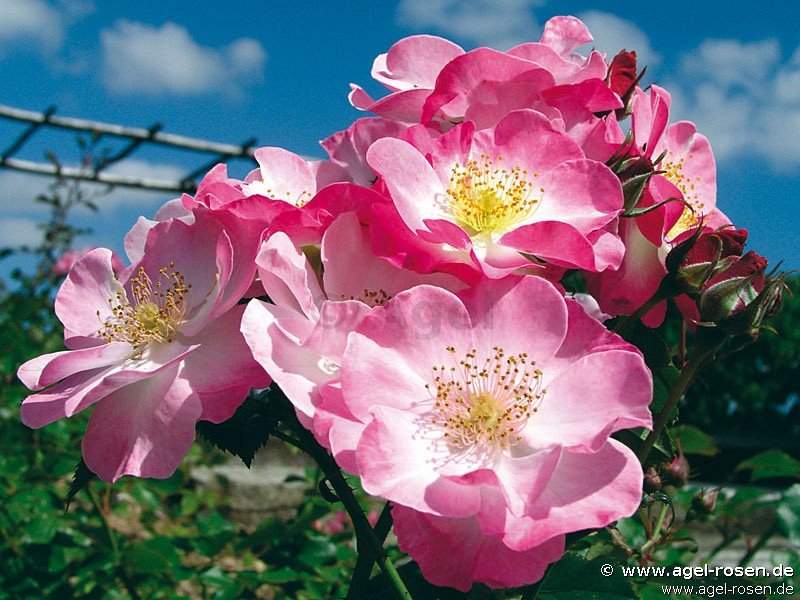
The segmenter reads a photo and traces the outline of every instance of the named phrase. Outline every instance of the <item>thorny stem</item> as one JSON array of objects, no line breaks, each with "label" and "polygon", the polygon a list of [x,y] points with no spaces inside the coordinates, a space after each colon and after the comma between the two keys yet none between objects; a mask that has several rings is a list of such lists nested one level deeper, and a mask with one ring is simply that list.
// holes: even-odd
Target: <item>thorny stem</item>
[{"label": "thorny stem", "polygon": [[413,600],[394,565],[385,552],[381,541],[373,530],[352,490],[343,475],[339,467],[331,456],[299,422],[294,414],[293,410],[289,410],[282,421],[291,427],[297,437],[291,438],[285,435],[286,441],[292,440],[299,443],[294,445],[311,456],[322,469],[325,476],[350,517],[356,532],[357,546],[360,554],[365,551],[369,553],[389,581],[394,596],[400,600]]},{"label": "thorny stem", "polygon": [[653,428],[643,442],[636,453],[641,463],[645,464],[647,458],[654,445],[668,421],[670,414],[693,381],[698,371],[709,357],[717,350],[719,344],[713,344],[704,348],[696,349],[682,369],[679,377],[669,394],[668,398],[659,414],[655,417]]},{"label": "thorny stem", "polygon": [[658,291],[638,309],[631,314],[620,320],[614,329],[616,333],[621,334],[625,332],[632,325],[643,317],[660,302],[666,298]]},{"label": "thorny stem", "polygon": [[[350,584],[348,592],[347,599],[354,599],[358,598],[372,571],[374,560],[370,554],[366,553],[359,553]],[[392,526],[391,504],[387,502],[384,506],[373,531],[382,545]]]}]

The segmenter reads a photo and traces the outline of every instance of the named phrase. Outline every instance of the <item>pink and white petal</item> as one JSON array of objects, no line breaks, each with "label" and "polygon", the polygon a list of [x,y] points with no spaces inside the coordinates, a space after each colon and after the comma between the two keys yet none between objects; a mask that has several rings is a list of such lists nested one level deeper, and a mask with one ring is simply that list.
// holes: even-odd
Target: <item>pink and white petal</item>
[{"label": "pink and white petal", "polygon": [[523,516],[528,513],[530,507],[547,488],[562,455],[562,450],[560,446],[555,446],[523,456],[509,456],[504,454],[494,469],[499,483],[505,497],[508,509],[514,516]]},{"label": "pink and white petal", "polygon": [[485,534],[474,517],[456,519],[430,515],[402,506],[395,505],[392,509],[395,531],[400,549],[410,555],[419,566],[426,580],[435,585],[451,587],[466,593],[476,583],[483,583],[493,588],[514,587],[530,584],[540,580],[549,564],[559,559],[564,554],[565,538],[561,536],[526,552],[516,552],[504,545],[501,538]]},{"label": "pink and white petal", "polygon": [[242,316],[245,310],[245,306],[237,306],[211,322],[198,334],[191,339],[193,343],[199,344],[198,348],[186,358],[180,373],[181,378],[185,379],[201,400],[203,409],[200,419],[218,423],[228,420],[244,400],[248,391],[252,388],[260,389],[269,385],[270,380],[264,370],[254,359],[251,351],[240,331]]},{"label": "pink and white petal", "polygon": [[309,319],[316,321],[319,317],[318,306],[325,300],[325,295],[320,286],[315,273],[300,249],[296,247],[284,232],[276,232],[264,242],[256,260],[259,276],[270,299],[277,305],[291,307],[306,315]]},{"label": "pink and white petal", "polygon": [[65,342],[69,348],[71,339],[90,338],[100,340],[98,333],[105,321],[112,318],[111,307],[120,293],[125,297],[125,289],[115,277],[112,267],[112,250],[98,248],[87,253],[74,264],[61,287],[55,301],[55,310],[56,314],[65,327]]},{"label": "pink and white petal", "polygon": [[656,149],[663,147],[663,138],[669,118],[671,98],[668,92],[659,86],[652,85],[648,93],[638,90],[634,97],[632,108],[632,129],[634,133],[634,139],[637,145],[646,149],[644,154],[649,157],[658,156]]},{"label": "pink and white petal", "polygon": [[371,310],[370,306],[361,301],[350,300],[346,301],[325,301],[320,308],[320,318],[307,338],[301,344],[306,348],[329,360],[337,367],[341,364],[349,333],[356,329]]},{"label": "pink and white petal", "polygon": [[534,275],[495,281],[485,281],[459,293],[469,312],[478,351],[490,352],[494,346],[502,347],[507,356],[524,353],[539,364],[545,364],[561,347],[567,333],[568,315],[565,299],[552,283]]},{"label": "pink and white petal", "polygon": [[298,341],[288,336],[278,325],[278,321],[265,303],[254,299],[247,306],[242,317],[241,330],[254,358],[280,387],[295,407],[309,419],[314,415],[313,395],[316,387],[338,377],[338,369],[334,372],[321,368],[321,357],[315,352],[301,346]]},{"label": "pink and white petal", "polygon": [[404,38],[393,44],[389,51],[376,57],[372,71],[373,78],[393,91],[397,91],[418,88],[433,88],[437,77],[444,65],[457,56],[463,54],[464,50],[456,44],[440,37],[429,35],[415,35]]},{"label": "pink and white petal", "polygon": [[81,372],[68,376],[59,383],[45,390],[27,397],[23,402],[20,412],[23,423],[32,428],[39,428],[60,418],[73,416],[115,391],[140,380],[148,378],[177,364],[196,348],[196,346],[186,347],[174,341],[167,349],[148,349],[142,358],[133,359],[104,368],[100,368]]},{"label": "pink and white petal", "polygon": [[628,350],[607,350],[586,355],[574,362],[551,379],[547,367],[543,368],[543,387],[546,391],[543,401],[523,432],[526,443],[536,449],[556,444],[579,447],[595,451],[603,445],[610,434],[619,430],[634,427],[652,427],[652,418],[648,406],[652,398],[653,390],[652,377],[640,353]]},{"label": "pink and white petal", "polygon": [[539,179],[533,174],[538,173],[543,175],[565,161],[583,158],[583,153],[575,142],[563,133],[554,128],[550,119],[539,112],[525,109],[513,111],[503,118],[493,129],[494,136],[476,136],[475,147],[477,153],[485,153],[491,156],[502,154],[507,168],[520,167],[532,180],[534,187],[538,187]]},{"label": "pink and white petal", "polygon": [[129,344],[122,342],[113,342],[76,350],[70,350],[47,354],[32,359],[20,366],[17,375],[26,387],[34,391],[40,390],[61,380],[73,374],[105,367],[122,362],[132,354],[133,350]]},{"label": "pink and white petal", "polygon": [[366,425],[352,415],[343,399],[340,386],[333,384],[327,384],[319,388],[318,403],[314,414],[313,425],[314,434],[323,446],[329,448],[337,463],[343,470],[354,475],[359,475],[356,457],[356,451],[360,437]]},{"label": "pink and white petal", "polygon": [[323,276],[324,286],[329,298],[356,298],[371,304],[376,304],[364,294],[384,291],[387,298],[377,298],[384,300],[416,285],[426,283],[439,286],[452,291],[456,291],[466,286],[453,276],[441,273],[422,275],[410,271],[399,269],[387,261],[376,256],[372,252],[369,229],[361,225],[354,213],[346,213],[339,216],[331,225],[324,236],[322,246]]},{"label": "pink and white petal", "polygon": [[499,240],[499,244],[532,254],[538,258],[562,267],[584,269],[588,271],[597,271],[606,266],[603,260],[599,265],[593,245],[589,239],[570,224],[559,221],[542,221],[519,227],[506,234]]},{"label": "pink and white petal", "polygon": [[196,423],[202,411],[200,400],[186,381],[179,377],[177,365],[157,375],[135,383],[116,391],[96,407],[90,419],[82,445],[84,459],[88,468],[105,481],[114,482],[124,475],[132,475],[140,477],[165,478],[173,474],[194,441]]},{"label": "pink and white petal", "polygon": [[605,164],[585,159],[578,159],[562,163],[549,172],[543,174],[536,184],[541,186],[544,190],[542,199],[529,222],[558,221],[569,224],[584,235],[602,227],[613,219],[622,211],[624,202],[620,181]]},{"label": "pink and white petal", "polygon": [[372,408],[373,420],[368,423],[359,440],[356,452],[356,460],[362,486],[366,492],[421,511],[443,516],[462,517],[475,514],[480,509],[480,490],[477,486],[461,484],[439,475],[435,467],[448,458],[441,433],[430,432],[425,420],[428,415],[421,416],[406,410],[398,410],[386,405],[377,405]]},{"label": "pink and white petal", "polygon": [[665,161],[676,163],[682,159],[681,174],[684,178],[684,198],[701,214],[708,214],[715,208],[717,191],[716,187],[716,164],[711,146],[707,138],[701,134],[697,133],[694,123],[687,121],[680,121],[669,126],[666,133],[665,142],[667,153]]},{"label": "pink and white petal", "polygon": [[569,56],[572,51],[592,41],[593,38],[585,24],[579,19],[573,16],[557,16],[548,20],[545,24],[539,43],[543,44],[550,47],[560,55],[565,57]]},{"label": "pink and white petal", "polygon": [[356,331],[349,338],[342,362],[342,385],[346,402],[356,418],[367,420],[371,407],[381,404],[411,411],[427,410],[432,404],[432,396],[426,385],[432,382],[432,367],[452,363],[452,354],[447,351],[447,346],[454,346],[463,353],[474,347],[469,314],[459,299],[445,290],[425,285],[400,293],[383,307],[376,307],[364,318]]},{"label": "pink and white petal", "polygon": [[626,248],[624,258],[618,270],[614,271],[607,270],[596,274],[587,272],[586,277],[590,291],[598,301],[603,311],[611,315],[630,314],[644,304],[657,290],[667,272],[664,263],[667,248],[654,246],[639,230],[635,219],[622,219],[621,228],[621,236]]},{"label": "pink and white petal", "polygon": [[365,103],[369,96],[356,86],[350,94],[351,103],[357,108],[368,111],[385,118],[411,124],[420,122],[424,105],[430,93],[430,89],[419,88],[395,92],[385,97],[371,103]]},{"label": "pink and white petal", "polygon": [[373,143],[367,154],[367,160],[372,169],[383,178],[399,213],[410,230],[415,232],[428,230],[424,220],[448,219],[451,215],[444,205],[444,197],[445,189],[430,164],[415,148],[405,141],[391,138],[383,138]]},{"label": "pink and white petal", "polygon": [[[218,283],[220,274],[217,261],[218,243],[220,236],[224,234],[221,224],[216,219],[207,219],[200,225],[189,225],[177,219],[158,223],[148,231],[143,259],[135,268],[141,267],[154,283],[161,277],[160,270],[164,268],[170,269],[171,265],[185,278],[186,285],[192,285],[188,296],[187,315],[191,317],[193,311],[209,301],[209,295]],[[125,287],[129,287],[133,284],[128,280]]]},{"label": "pink and white petal", "polygon": [[553,86],[554,78],[543,69],[529,61],[487,48],[479,48],[451,60],[440,72],[435,89],[426,100],[422,115],[421,122],[426,123],[435,119],[449,119],[455,117],[463,117],[475,121],[479,128],[493,125],[508,111],[529,106],[542,90]]},{"label": "pink and white petal", "polygon": [[451,274],[465,282],[474,282],[480,280],[482,275],[477,262],[471,257],[470,253],[427,241],[411,231],[405,224],[393,204],[373,205],[369,228],[373,252],[398,268],[419,273],[430,273],[436,271]]},{"label": "pink and white petal", "polygon": [[503,540],[510,548],[522,551],[536,547],[544,541],[574,531],[602,527],[621,518],[632,515],[639,507],[642,497],[642,467],[633,452],[622,444],[612,439],[595,453],[589,454],[565,451],[547,487],[524,519],[509,520]]},{"label": "pink and white petal", "polygon": [[283,200],[295,206],[299,201],[310,199],[316,192],[316,180],[314,174],[306,161],[301,157],[284,149],[276,147],[263,147],[256,150],[254,154],[260,168],[261,179],[264,189],[260,193],[269,198]]}]

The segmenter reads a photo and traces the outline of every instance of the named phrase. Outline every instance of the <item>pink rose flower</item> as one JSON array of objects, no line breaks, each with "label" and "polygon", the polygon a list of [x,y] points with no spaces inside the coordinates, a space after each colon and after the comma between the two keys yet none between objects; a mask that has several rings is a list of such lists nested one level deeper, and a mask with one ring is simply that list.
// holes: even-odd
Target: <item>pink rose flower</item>
[{"label": "pink rose flower", "polygon": [[[342,405],[332,424],[342,432],[341,448],[332,447],[336,458],[354,462],[364,490],[400,505],[399,543],[419,564],[430,581],[466,590],[476,580],[495,586],[528,583],[540,577],[544,567],[563,553],[564,533],[603,525],[635,511],[641,499],[643,471],[633,452],[608,436],[619,429],[651,425],[652,378],[638,350],[607,330],[545,280],[529,276],[517,281],[488,282],[460,293],[460,298],[440,288],[419,285],[366,315],[348,341],[341,365],[340,397],[329,390],[322,405]],[[506,559],[531,566],[528,573],[500,567]],[[443,569],[440,560],[446,544],[455,567]]]},{"label": "pink rose flower", "polygon": [[[440,137],[433,139],[417,135],[413,144],[398,139],[384,138],[373,143],[367,155],[368,162],[381,177],[407,229],[427,244],[434,244],[454,261],[466,264],[492,278],[499,278],[520,268],[536,268],[537,264],[522,254],[533,255],[555,266],[599,271],[618,266],[622,258],[623,246],[615,234],[616,218],[622,208],[622,193],[619,180],[604,164],[586,158],[578,145],[541,114],[530,109],[511,112],[490,130],[477,131],[471,122],[462,123]],[[433,255],[430,267],[435,268],[444,261]]]},{"label": "pink rose flower", "polygon": [[[80,250],[70,249],[63,253],[53,265],[51,269],[54,274],[59,275],[66,275],[78,260],[96,248],[90,247],[86,247]],[[122,259],[114,252],[112,252],[111,259],[111,265],[114,273],[119,274],[124,270],[125,265]]]},{"label": "pink rose flower", "polygon": [[236,250],[219,220],[200,214],[192,225],[176,219],[156,223],[148,229],[141,259],[118,280],[112,270],[110,250],[94,249],[75,264],[56,297],[56,313],[64,325],[67,350],[35,358],[21,366],[17,375],[31,390],[39,391],[22,402],[21,414],[23,422],[34,429],[73,415],[96,403],[83,442],[83,456],[88,467],[104,480],[112,482],[127,474],[160,479],[171,475],[190,448],[198,419],[221,423],[232,415],[251,387],[263,387],[270,381],[251,355],[238,328],[244,308],[236,304],[253,279],[254,264],[237,258]]}]

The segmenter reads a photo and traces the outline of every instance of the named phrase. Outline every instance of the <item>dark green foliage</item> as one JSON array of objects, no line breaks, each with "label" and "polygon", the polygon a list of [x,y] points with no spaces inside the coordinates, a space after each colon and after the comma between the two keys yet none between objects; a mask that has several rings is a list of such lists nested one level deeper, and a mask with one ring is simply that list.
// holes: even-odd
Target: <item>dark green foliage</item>
[{"label": "dark green foliage", "polygon": [[256,453],[267,441],[278,421],[278,416],[274,411],[269,411],[269,405],[262,400],[255,394],[251,394],[237,410],[230,419],[222,423],[217,424],[206,421],[198,421],[196,429],[198,434],[205,440],[217,448],[238,457],[249,467]]}]

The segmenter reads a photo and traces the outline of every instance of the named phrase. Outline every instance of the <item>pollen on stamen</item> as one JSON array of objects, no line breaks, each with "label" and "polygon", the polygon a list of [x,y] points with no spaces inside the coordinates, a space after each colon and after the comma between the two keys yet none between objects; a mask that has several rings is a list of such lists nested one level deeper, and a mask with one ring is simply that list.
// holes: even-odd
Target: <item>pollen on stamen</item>
[{"label": "pollen on stamen", "polygon": [[468,159],[465,164],[456,163],[452,169],[446,197],[448,208],[456,220],[474,233],[491,232],[504,232],[531,216],[544,195],[544,187],[535,187],[533,183],[539,176],[538,172],[530,173],[518,166],[510,167],[502,167],[503,157],[499,156],[493,160],[488,154],[483,154],[477,159]]},{"label": "pollen on stamen", "polygon": [[542,388],[542,372],[526,353],[507,355],[503,348],[495,346],[487,358],[480,359],[476,349],[469,350],[461,358],[455,347],[447,345],[446,349],[452,358],[452,365],[434,365],[431,370],[433,381],[425,386],[434,401],[434,416],[432,424],[444,430],[444,437],[454,448],[465,449],[474,447],[506,449],[522,440],[521,432],[526,426],[530,417],[537,411],[546,393]]},{"label": "pollen on stamen", "polygon": [[702,180],[700,176],[688,177],[684,174],[685,156],[674,161],[664,160],[660,167],[665,171],[664,176],[679,189],[688,205],[684,209],[679,219],[668,234],[670,238],[674,237],[694,227],[699,221],[700,215],[704,214],[704,203],[699,194],[695,191],[697,186]]},{"label": "pollen on stamen", "polygon": [[[135,354],[140,354],[146,345],[152,342],[167,343],[172,342],[178,327],[185,317],[186,307],[186,298],[191,288],[191,284],[187,284],[184,277],[171,261],[168,267],[161,267],[155,283],[141,266],[130,281],[130,301],[123,291],[117,291],[114,297],[107,300],[112,314],[102,325],[98,333],[106,342],[126,342],[135,349]],[[101,311],[96,311],[99,318]]]},{"label": "pollen on stamen", "polygon": [[366,288],[359,294],[355,294],[348,296],[340,295],[340,300],[356,300],[364,303],[370,306],[382,306],[392,299],[392,295],[382,289],[372,290]]}]

